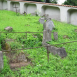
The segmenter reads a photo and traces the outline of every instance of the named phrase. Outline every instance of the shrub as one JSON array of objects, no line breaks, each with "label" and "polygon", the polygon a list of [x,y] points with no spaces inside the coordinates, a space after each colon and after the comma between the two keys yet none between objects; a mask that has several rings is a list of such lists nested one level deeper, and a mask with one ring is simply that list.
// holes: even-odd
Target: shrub
[{"label": "shrub", "polygon": [[2,34],[0,34],[0,51],[2,49],[2,45],[3,45],[5,41],[3,40],[5,40],[5,36]]}]

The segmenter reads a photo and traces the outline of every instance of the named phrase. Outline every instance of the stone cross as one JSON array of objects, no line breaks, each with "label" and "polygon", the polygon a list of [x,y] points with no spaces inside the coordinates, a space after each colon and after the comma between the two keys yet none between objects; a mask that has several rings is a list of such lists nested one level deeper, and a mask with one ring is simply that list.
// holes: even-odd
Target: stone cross
[{"label": "stone cross", "polygon": [[51,22],[51,18],[49,18],[45,23],[44,21],[43,28],[44,28],[43,35],[43,39],[42,44],[45,45],[46,45],[46,42],[51,40],[51,32],[53,29],[54,25],[52,21]]},{"label": "stone cross", "polygon": [[3,55],[1,50],[0,53],[0,69],[3,69]]},{"label": "stone cross", "polygon": [[17,10],[18,6],[17,8],[15,3],[15,7],[12,7],[16,9],[16,13],[17,15]]}]

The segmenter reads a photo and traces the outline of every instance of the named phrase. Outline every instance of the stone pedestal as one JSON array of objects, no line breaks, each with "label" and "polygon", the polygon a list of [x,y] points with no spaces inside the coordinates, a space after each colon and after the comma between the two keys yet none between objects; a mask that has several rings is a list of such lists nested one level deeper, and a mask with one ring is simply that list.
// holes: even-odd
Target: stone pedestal
[{"label": "stone pedestal", "polygon": [[54,25],[50,18],[45,22],[44,21],[43,27],[44,29],[43,34],[43,38],[42,45],[46,45],[46,42],[51,40],[51,33],[53,29]]},{"label": "stone pedestal", "polygon": [[43,33],[43,39],[42,44],[45,45],[46,45],[46,42],[51,40],[51,31],[49,30],[44,30]]},{"label": "stone pedestal", "polygon": [[3,54],[1,50],[0,53],[0,69],[3,69]]}]

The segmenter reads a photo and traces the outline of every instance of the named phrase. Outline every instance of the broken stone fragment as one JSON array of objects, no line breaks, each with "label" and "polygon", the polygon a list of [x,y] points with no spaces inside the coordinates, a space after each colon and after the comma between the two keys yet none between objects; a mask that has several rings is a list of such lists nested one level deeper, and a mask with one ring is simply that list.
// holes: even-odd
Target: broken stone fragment
[{"label": "broken stone fragment", "polygon": [[8,31],[12,31],[13,29],[13,28],[9,26],[4,29],[4,30]]},{"label": "broken stone fragment", "polygon": [[65,50],[65,48],[59,48],[52,46],[48,46],[48,52],[49,50],[51,54],[52,52],[55,56],[57,54],[58,55],[62,58],[66,57],[67,55],[67,54]]}]

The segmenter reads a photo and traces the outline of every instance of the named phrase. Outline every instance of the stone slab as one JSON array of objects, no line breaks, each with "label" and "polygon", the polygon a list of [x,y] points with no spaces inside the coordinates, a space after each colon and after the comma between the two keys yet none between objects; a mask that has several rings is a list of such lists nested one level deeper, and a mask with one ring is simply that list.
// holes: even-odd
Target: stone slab
[{"label": "stone slab", "polygon": [[0,53],[0,69],[3,69],[3,54],[1,50]]},{"label": "stone slab", "polygon": [[57,54],[58,55],[62,58],[66,57],[67,55],[66,50],[65,52],[65,48],[58,48],[53,46],[49,46],[48,48],[48,52],[49,50],[51,54],[52,52],[55,56]]}]

